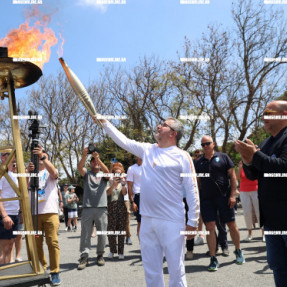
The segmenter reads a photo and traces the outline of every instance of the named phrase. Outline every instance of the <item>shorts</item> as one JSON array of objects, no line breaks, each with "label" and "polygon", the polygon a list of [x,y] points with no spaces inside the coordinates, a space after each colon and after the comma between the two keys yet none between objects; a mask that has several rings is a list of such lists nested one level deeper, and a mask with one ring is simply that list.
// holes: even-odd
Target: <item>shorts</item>
[{"label": "shorts", "polygon": [[0,241],[1,239],[5,239],[9,240],[15,238],[16,238],[17,234],[13,234],[13,231],[18,231],[19,219],[19,215],[9,215],[12,220],[13,220],[14,224],[13,224],[11,229],[8,230],[4,228],[4,225],[2,220],[2,216],[0,214]]},{"label": "shorts", "polygon": [[68,218],[77,218],[78,216],[78,214],[77,209],[68,209]]},{"label": "shorts", "polygon": [[137,222],[141,222],[140,207],[140,194],[135,194],[134,199],[134,201],[138,208],[138,211],[136,212],[134,212],[134,214],[136,217]]},{"label": "shorts", "polygon": [[203,222],[210,222],[214,221],[215,223],[217,216],[217,211],[221,222],[226,223],[233,221],[235,221],[235,215],[234,208],[230,208],[228,204],[228,201],[229,197],[220,196],[213,199],[205,199],[201,200],[200,205],[201,214],[203,219]]}]

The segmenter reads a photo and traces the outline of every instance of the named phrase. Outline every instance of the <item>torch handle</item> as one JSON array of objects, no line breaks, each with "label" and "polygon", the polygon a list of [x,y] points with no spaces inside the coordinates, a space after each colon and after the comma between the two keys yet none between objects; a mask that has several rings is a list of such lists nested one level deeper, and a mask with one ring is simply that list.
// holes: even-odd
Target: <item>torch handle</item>
[{"label": "torch handle", "polygon": [[[93,116],[97,115],[97,113],[93,103],[87,91],[84,86],[75,74],[69,67],[66,63],[63,58],[59,58],[59,60],[63,68],[72,87],[75,93],[78,97],[87,110],[91,116]],[[97,119],[97,123],[102,129],[102,123],[98,120]]]}]

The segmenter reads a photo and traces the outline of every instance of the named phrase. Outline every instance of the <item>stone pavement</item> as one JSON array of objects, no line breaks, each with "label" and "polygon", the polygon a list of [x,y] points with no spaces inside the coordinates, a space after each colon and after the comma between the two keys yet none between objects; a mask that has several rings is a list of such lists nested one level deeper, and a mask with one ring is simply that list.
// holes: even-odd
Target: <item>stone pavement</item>
[{"label": "stone pavement", "polygon": [[[144,271],[140,257],[140,251],[139,244],[136,234],[136,222],[135,217],[131,214],[131,229],[133,245],[125,245],[125,259],[121,262],[116,257],[110,261],[107,257],[110,248],[106,247],[106,251],[104,256],[106,263],[104,267],[100,267],[96,265],[96,238],[92,238],[92,247],[89,264],[84,270],[78,271],[77,268],[79,256],[80,228],[77,232],[64,232],[64,223],[61,223],[59,234],[59,238],[61,254],[60,277],[62,282],[61,287],[67,287],[82,286],[113,287],[124,286],[145,287]],[[200,287],[209,286],[219,287],[226,286],[251,286],[270,287],[274,286],[273,276],[271,271],[268,267],[266,259],[266,246],[262,241],[261,232],[258,228],[253,231],[254,240],[250,242],[241,242],[241,247],[245,257],[246,263],[240,266],[235,264],[235,256],[233,253],[234,247],[228,233],[230,256],[225,258],[219,254],[218,259],[220,266],[217,272],[208,272],[207,267],[209,263],[209,259],[205,254],[208,249],[206,244],[199,246],[195,246],[193,260],[185,261],[186,269],[186,274],[188,286]],[[241,207],[239,208],[236,220],[240,230],[241,239],[246,238],[247,232]],[[165,262],[163,267],[165,286],[168,286],[169,279],[167,263]],[[22,257],[26,259],[25,243],[23,244]],[[47,249],[45,244],[45,253],[48,255]]]}]

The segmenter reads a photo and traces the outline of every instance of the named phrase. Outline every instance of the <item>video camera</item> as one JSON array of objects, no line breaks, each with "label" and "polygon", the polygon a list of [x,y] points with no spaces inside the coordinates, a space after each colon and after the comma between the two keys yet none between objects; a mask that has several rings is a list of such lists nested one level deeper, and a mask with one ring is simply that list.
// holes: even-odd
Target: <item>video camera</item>
[{"label": "video camera", "polygon": [[[33,152],[34,148],[37,148],[39,145],[39,137],[41,133],[41,129],[46,128],[46,126],[42,125],[40,125],[40,123],[38,119],[38,113],[35,111],[28,110],[28,115],[32,118],[34,117],[35,119],[30,119],[28,120],[29,126],[29,130],[30,132],[28,137],[32,139],[31,148],[30,146],[31,156],[31,162],[34,164],[35,168],[34,173],[38,173],[39,171],[39,164],[38,155],[34,155]],[[39,178],[37,177],[32,177],[30,183],[32,190],[37,191],[39,187]]]}]

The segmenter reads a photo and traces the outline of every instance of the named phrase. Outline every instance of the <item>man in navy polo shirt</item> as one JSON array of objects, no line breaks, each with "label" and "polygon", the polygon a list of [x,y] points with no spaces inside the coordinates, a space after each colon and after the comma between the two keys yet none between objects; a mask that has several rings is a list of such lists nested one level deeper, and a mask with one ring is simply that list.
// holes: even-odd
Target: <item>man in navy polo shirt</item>
[{"label": "man in navy polo shirt", "polygon": [[218,213],[221,222],[226,223],[229,228],[231,237],[235,247],[236,263],[241,264],[245,262],[240,246],[240,235],[235,220],[234,206],[236,202],[235,194],[236,188],[236,177],[233,163],[227,154],[213,151],[215,144],[210,136],[203,136],[201,142],[204,154],[195,164],[197,174],[203,173],[206,177],[199,177],[200,191],[200,207],[203,220],[206,226],[206,230],[210,232],[207,236],[207,241],[211,258],[208,268],[209,271],[216,271],[219,266],[216,256],[216,244],[215,227],[217,215]]}]

